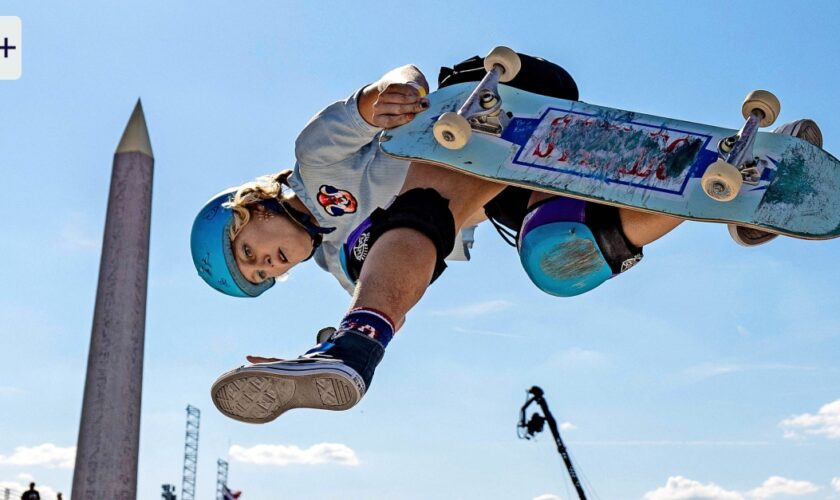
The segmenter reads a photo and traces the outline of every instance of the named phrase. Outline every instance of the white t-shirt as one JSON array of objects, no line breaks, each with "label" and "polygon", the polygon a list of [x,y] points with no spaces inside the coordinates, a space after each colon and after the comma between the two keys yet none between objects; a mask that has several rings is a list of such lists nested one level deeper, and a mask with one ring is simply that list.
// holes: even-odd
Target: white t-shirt
[{"label": "white t-shirt", "polygon": [[[319,266],[333,275],[349,293],[353,294],[354,284],[345,274],[340,263],[340,253],[348,235],[378,207],[386,207],[401,190],[410,162],[392,158],[381,152],[377,145],[380,129],[368,124],[359,113],[357,102],[361,89],[347,99],[332,104],[313,117],[304,128],[295,142],[296,163],[293,173],[288,180],[290,187],[311,212],[321,227],[335,227],[335,231],[324,235],[322,244],[315,253],[314,259]],[[448,260],[468,260],[474,227],[463,230]]]}]

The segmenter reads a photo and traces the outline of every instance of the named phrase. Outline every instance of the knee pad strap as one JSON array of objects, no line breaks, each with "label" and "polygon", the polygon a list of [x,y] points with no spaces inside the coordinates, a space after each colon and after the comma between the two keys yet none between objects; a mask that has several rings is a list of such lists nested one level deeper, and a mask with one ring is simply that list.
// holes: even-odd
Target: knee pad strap
[{"label": "knee pad strap", "polygon": [[434,188],[416,188],[399,195],[386,209],[378,208],[352,233],[345,244],[341,257],[345,273],[354,283],[358,278],[363,264],[369,251],[378,239],[387,231],[397,228],[408,228],[413,229],[427,236],[435,246],[437,258],[432,283],[440,276],[446,267],[444,260],[453,250],[456,237],[455,222],[449,207],[449,200],[441,196]]}]

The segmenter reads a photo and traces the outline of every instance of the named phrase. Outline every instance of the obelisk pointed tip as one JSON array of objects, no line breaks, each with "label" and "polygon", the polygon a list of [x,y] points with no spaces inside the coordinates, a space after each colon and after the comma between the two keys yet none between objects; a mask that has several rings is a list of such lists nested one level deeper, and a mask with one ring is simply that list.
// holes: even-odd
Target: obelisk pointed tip
[{"label": "obelisk pointed tip", "polygon": [[153,154],[141,101],[139,97],[116,150],[116,154],[131,152],[141,152],[153,158]]}]

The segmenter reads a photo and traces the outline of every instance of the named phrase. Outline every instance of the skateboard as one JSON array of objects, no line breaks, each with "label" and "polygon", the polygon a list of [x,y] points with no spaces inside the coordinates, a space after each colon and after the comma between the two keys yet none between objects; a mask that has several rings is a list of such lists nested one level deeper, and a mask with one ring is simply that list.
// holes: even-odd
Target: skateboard
[{"label": "skateboard", "polygon": [[513,50],[498,46],[485,59],[487,74],[480,83],[460,83],[429,94],[430,107],[410,123],[381,133],[379,146],[384,153],[397,158],[432,163],[497,182],[594,202],[671,215],[690,220],[730,223],[803,239],[827,239],[840,236],[840,161],[824,150],[798,138],[757,130],[771,125],[779,113],[780,103],[769,91],[750,92],[741,109],[746,122],[737,130],[537,95],[505,85],[519,71],[519,58]]}]

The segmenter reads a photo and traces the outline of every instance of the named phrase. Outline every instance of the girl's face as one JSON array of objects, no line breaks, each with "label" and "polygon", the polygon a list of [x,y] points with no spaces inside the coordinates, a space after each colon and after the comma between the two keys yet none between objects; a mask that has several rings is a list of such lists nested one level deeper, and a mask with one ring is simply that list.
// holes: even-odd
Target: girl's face
[{"label": "girl's face", "polygon": [[245,278],[255,284],[282,275],[295,265],[308,257],[312,250],[312,240],[306,231],[288,218],[258,207],[251,210],[251,217],[233,241],[233,251],[239,269]]}]

